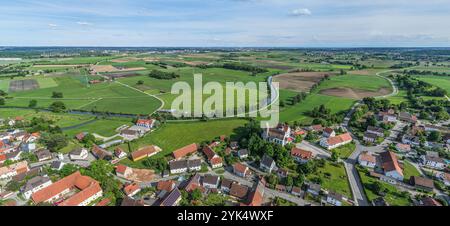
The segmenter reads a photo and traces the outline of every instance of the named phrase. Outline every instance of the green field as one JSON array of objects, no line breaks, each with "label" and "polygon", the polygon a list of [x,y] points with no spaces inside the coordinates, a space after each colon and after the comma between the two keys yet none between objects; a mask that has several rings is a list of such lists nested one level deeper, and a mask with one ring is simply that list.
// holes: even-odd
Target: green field
[{"label": "green field", "polygon": [[391,89],[390,83],[385,79],[381,78],[377,76],[369,75],[344,75],[342,76],[334,76],[322,83],[319,90],[322,90],[332,88],[344,88],[342,87],[364,90],[373,91],[377,91],[382,88],[387,88]]},{"label": "green field", "polygon": [[314,108],[319,106],[322,104],[331,109],[331,113],[336,113],[342,111],[347,110],[354,104],[355,100],[347,98],[342,98],[330,96],[319,94],[311,94],[302,102],[293,106],[280,111],[280,121],[285,122],[290,122],[297,121],[307,123],[313,121],[306,113]]},{"label": "green field", "polygon": [[416,78],[420,80],[428,83],[434,86],[439,87],[446,90],[448,94],[449,92],[450,94],[450,77],[446,76],[415,76]]},{"label": "green field", "polygon": [[[227,119],[223,120],[213,120],[205,122],[181,122],[167,123],[163,125],[155,131],[140,139],[131,142],[131,148],[135,150],[144,146],[152,144],[161,147],[163,151],[155,156],[155,157],[167,155],[171,153],[177,149],[192,143],[199,143],[203,141],[209,141],[221,135],[230,135],[234,134],[236,128],[243,126],[246,122],[246,120],[238,119]],[[127,145],[122,145],[124,150],[128,150]],[[125,163],[132,164],[130,160],[124,160]],[[141,162],[137,162],[138,166]]]},{"label": "green field", "polygon": [[102,136],[109,137],[119,133],[115,130],[119,127],[123,125],[131,125],[131,119],[123,118],[110,118],[106,119],[99,119],[92,123],[87,124],[77,128],[66,130],[63,132],[65,133],[72,137],[81,132],[95,133]]},{"label": "green field", "polygon": [[321,186],[323,188],[330,191],[334,191],[343,195],[351,199],[352,195],[347,177],[344,166],[338,163],[337,164],[333,163],[327,161],[323,168],[318,168],[316,174],[312,174],[307,176],[307,180],[312,180],[315,178],[321,178],[322,181]]},{"label": "green field", "polygon": [[404,179],[408,181],[409,181],[410,177],[413,176],[421,176],[420,172],[410,163],[408,161],[404,161],[403,164],[403,169]]},{"label": "green field", "polygon": [[362,169],[362,168],[358,166],[357,169],[364,187],[364,191],[369,201],[371,201],[375,199],[380,196],[373,192],[371,189],[372,184],[376,181],[379,181],[387,191],[386,196],[385,194],[384,198],[388,203],[389,205],[396,206],[408,206],[412,205],[408,197],[404,197],[398,190],[395,186],[379,180],[375,178],[371,177],[366,174],[367,173],[367,169]]}]

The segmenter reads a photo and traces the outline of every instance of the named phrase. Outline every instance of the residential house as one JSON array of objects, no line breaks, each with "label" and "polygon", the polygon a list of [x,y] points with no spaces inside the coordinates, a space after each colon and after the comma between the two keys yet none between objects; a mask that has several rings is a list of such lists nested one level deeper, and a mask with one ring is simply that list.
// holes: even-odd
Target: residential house
[{"label": "residential house", "polygon": [[395,123],[397,120],[397,115],[394,114],[396,113],[392,113],[392,114],[388,112],[379,112],[378,116],[379,120],[383,121],[385,123]]},{"label": "residential house", "polygon": [[136,183],[131,183],[126,185],[125,185],[124,189],[123,187],[124,192],[127,196],[132,197],[137,194],[141,190],[140,186]]},{"label": "residential house", "polygon": [[51,152],[49,150],[45,149],[41,149],[37,151],[36,150],[35,155],[36,155],[39,162],[49,160],[53,158]]},{"label": "residential house", "polygon": [[329,150],[342,146],[351,142],[352,142],[352,138],[350,134],[348,133],[343,133],[345,134],[338,135],[334,137],[326,138],[321,139],[320,144],[323,147]]},{"label": "residential house", "polygon": [[438,154],[437,153],[435,154],[432,152],[427,152],[427,154],[425,155],[420,156],[421,162],[424,166],[435,169],[442,170],[446,168],[446,165],[444,159],[440,158]]},{"label": "residential house", "polygon": [[415,124],[417,122],[417,118],[416,116],[411,114],[408,112],[400,112],[398,117],[399,119],[399,120],[410,123]]},{"label": "residential house", "polygon": [[208,189],[217,189],[219,186],[220,178],[218,176],[210,175],[209,174],[204,176],[202,181],[203,187],[207,188]]},{"label": "residential house", "polygon": [[208,161],[213,169],[216,168],[221,167],[223,166],[222,159],[222,158],[215,153],[210,146],[206,146],[203,148],[203,152],[207,158]]},{"label": "residential house", "polygon": [[358,163],[362,166],[371,168],[375,168],[376,164],[376,157],[371,154],[370,153],[366,151],[367,152],[362,152],[358,157]]},{"label": "residential house", "polygon": [[293,188],[292,186],[291,193],[292,194],[296,196],[301,196],[301,188],[296,186],[294,186]]},{"label": "residential house", "polygon": [[411,176],[410,179],[410,184],[413,185],[417,189],[428,191],[433,191],[434,187],[434,183],[433,180],[422,177],[416,176]]},{"label": "residential house", "polygon": [[230,142],[230,147],[232,150],[236,150],[240,147],[239,146],[237,141],[234,141]]},{"label": "residential house", "polygon": [[440,177],[441,177],[441,179],[444,183],[446,186],[450,186],[450,173],[448,173],[444,172],[446,173],[442,173]]},{"label": "residential house", "polygon": [[322,132],[323,130],[323,129],[322,125],[318,124],[317,125],[313,125],[308,128],[309,131],[316,132]]},{"label": "residential house", "polygon": [[401,181],[403,180],[404,174],[403,176],[403,171],[398,162],[397,156],[392,152],[391,151],[387,151],[380,154],[382,164],[381,164],[384,171],[385,176]]},{"label": "residential house", "polygon": [[315,196],[318,196],[319,195],[321,190],[321,186],[319,184],[311,183],[308,185],[307,192]]},{"label": "residential house", "polygon": [[403,144],[407,144],[413,146],[419,146],[420,144],[420,138],[418,137],[405,134],[405,135],[402,136],[402,142]]},{"label": "residential house", "polygon": [[127,154],[122,148],[118,147],[116,149],[115,147],[114,154],[115,156],[120,159],[127,157]]},{"label": "residential house", "polygon": [[264,153],[263,157],[260,162],[260,169],[265,172],[271,173],[276,167],[276,164],[274,160],[269,156],[265,154]]},{"label": "residential house", "polygon": [[396,150],[402,152],[410,152],[411,150],[411,146],[409,144],[405,144],[399,143],[396,145]]},{"label": "residential house", "polygon": [[159,181],[157,184],[157,190],[160,191],[165,190],[163,191],[169,192],[173,190],[176,187],[176,183],[172,180],[169,180],[165,181]]},{"label": "residential house", "polygon": [[375,134],[379,137],[384,137],[384,129],[377,127],[372,126],[368,126],[366,132],[373,133],[371,134]]},{"label": "residential house", "polygon": [[260,177],[256,183],[253,186],[248,196],[248,199],[246,204],[244,205],[249,206],[260,206],[263,204],[265,187],[265,183],[266,183],[263,177]]},{"label": "residential house", "polygon": [[222,178],[221,182],[221,186],[220,187],[222,191],[227,193],[230,192],[231,187],[234,182],[235,184],[235,182],[231,180],[226,178]]},{"label": "residential house", "polygon": [[249,168],[241,163],[238,162],[233,165],[233,172],[237,175],[241,177],[246,177],[249,172],[250,174],[250,172]]},{"label": "residential house", "polygon": [[249,192],[249,187],[245,186],[246,185],[241,185],[237,183],[232,183],[229,194],[234,197],[240,199],[245,199],[247,196],[248,190]]},{"label": "residential house", "polygon": [[105,149],[102,148],[96,145],[94,145],[91,150],[91,151],[96,158],[102,160],[108,160],[106,161],[112,160],[113,154]]},{"label": "residential house", "polygon": [[125,165],[119,164],[118,166],[117,164],[115,171],[117,176],[123,178],[129,178],[130,175],[133,174],[133,169]]},{"label": "residential house", "polygon": [[198,174],[196,174],[190,178],[187,183],[184,187],[184,190],[188,192],[190,192],[197,189],[202,190],[200,191],[204,192],[204,188],[202,187],[200,182],[201,178],[202,177]]},{"label": "residential house", "polygon": [[170,173],[172,174],[176,174],[183,173],[188,171],[188,161],[186,160],[181,160],[177,161],[173,161],[169,162]]},{"label": "residential house", "polygon": [[279,168],[277,171],[277,173],[278,177],[282,178],[286,178],[289,174],[289,171],[285,169]]},{"label": "residential house", "polygon": [[328,127],[324,129],[322,135],[322,136],[327,138],[332,137],[334,137],[336,134],[334,130],[332,128]]},{"label": "residential house", "polygon": [[103,196],[103,192],[98,181],[95,180],[90,177],[81,175],[79,171],[78,171],[32,194],[32,199],[35,204],[44,203],[50,203],[55,202],[59,206],[85,206],[89,204],[93,201]]},{"label": "residential house", "polygon": [[262,137],[265,140],[282,145],[283,146],[289,143],[291,143],[293,139],[290,137],[291,133],[291,129],[288,125],[284,125],[280,124],[275,128],[268,128],[263,132]]},{"label": "residential house", "polygon": [[59,171],[60,170],[64,167],[65,163],[60,161],[53,161],[50,165],[50,167],[51,169]]},{"label": "residential house", "polygon": [[200,171],[202,166],[201,163],[201,159],[191,159],[187,161],[188,166],[188,170],[192,172],[195,171]]},{"label": "residential house", "polygon": [[86,160],[89,154],[87,149],[79,147],[78,147],[74,149],[69,153],[69,156],[72,161],[81,160]]},{"label": "residential house", "polygon": [[369,132],[365,132],[363,136],[363,140],[368,143],[375,143],[377,140],[378,136],[376,134]]},{"label": "residential house", "polygon": [[5,154],[6,159],[12,161],[17,161],[21,160],[21,156],[22,152],[21,150],[15,150],[17,151],[13,151]]},{"label": "residential house", "polygon": [[243,159],[248,158],[249,154],[248,150],[246,149],[242,149],[238,151],[237,154],[240,159]]},{"label": "residential house", "polygon": [[141,132],[140,134],[139,130],[123,129],[125,130],[122,130],[120,134],[124,139],[129,141],[137,139],[141,136]]},{"label": "residential house", "polygon": [[145,206],[144,202],[142,201],[144,200],[136,200],[130,197],[126,196],[122,199],[121,206]]},{"label": "residential house", "polygon": [[25,185],[21,188],[21,191],[24,195],[26,199],[30,199],[31,195],[38,191],[43,189],[47,187],[52,184],[52,181],[49,179],[51,178],[40,176],[36,176],[27,181]]},{"label": "residential house", "polygon": [[336,206],[341,206],[342,204],[342,195],[338,193],[332,191],[328,193],[326,201],[330,204]]},{"label": "residential house", "polygon": [[177,206],[181,200],[182,198],[180,190],[177,188],[176,188],[169,192],[167,196],[163,198],[160,204],[160,206]]},{"label": "residential house", "polygon": [[441,204],[434,199],[430,197],[426,197],[422,198],[419,202],[419,204],[422,206],[442,206],[442,204]]},{"label": "residential house", "polygon": [[175,159],[177,159],[177,160],[194,153],[197,152],[198,148],[197,144],[193,143],[193,144],[188,145],[179,149],[175,150],[172,154]]},{"label": "residential house", "polygon": [[140,149],[131,153],[132,160],[134,161],[138,161],[148,157],[150,157],[162,151],[162,149],[155,145],[149,145],[151,146],[147,146]]},{"label": "residential house", "polygon": [[295,147],[291,149],[291,155],[294,159],[297,162],[302,164],[307,162],[311,159],[313,158],[313,153],[310,151],[306,151],[308,150],[300,149]]}]

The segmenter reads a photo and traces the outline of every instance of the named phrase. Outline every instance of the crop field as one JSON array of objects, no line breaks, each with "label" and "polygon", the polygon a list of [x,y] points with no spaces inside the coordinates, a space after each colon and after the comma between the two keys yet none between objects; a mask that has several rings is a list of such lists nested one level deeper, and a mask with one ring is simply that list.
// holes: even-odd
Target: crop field
[{"label": "crop field", "polygon": [[9,92],[16,92],[32,90],[40,88],[39,87],[38,83],[36,80],[32,79],[28,79],[24,80],[14,80],[10,82],[9,88]]},{"label": "crop field", "polygon": [[393,91],[388,81],[382,78],[376,76],[364,75],[345,75],[343,76],[335,76],[324,82],[320,86],[319,93],[332,96],[342,97],[356,99],[361,99],[365,97],[380,96],[388,94]]},{"label": "crop field", "polygon": [[281,89],[286,89],[288,90],[308,92],[313,85],[317,83],[323,78],[326,76],[331,76],[335,73],[321,72],[297,72],[293,73],[289,73],[278,75],[274,77],[274,82],[279,82],[280,88]]},{"label": "crop field", "polygon": [[115,130],[119,127],[123,125],[131,125],[131,119],[123,118],[108,118],[104,119],[99,119],[93,122],[76,128],[64,130],[64,134],[65,133],[71,137],[72,137],[81,132],[95,133],[101,136],[109,137],[110,136],[116,135],[118,132]]}]

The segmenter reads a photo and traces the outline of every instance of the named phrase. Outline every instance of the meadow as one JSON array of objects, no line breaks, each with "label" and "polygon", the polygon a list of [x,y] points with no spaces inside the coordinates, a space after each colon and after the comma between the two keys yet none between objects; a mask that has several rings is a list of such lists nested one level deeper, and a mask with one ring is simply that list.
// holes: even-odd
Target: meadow
[{"label": "meadow", "polygon": [[428,83],[437,87],[439,87],[446,90],[448,94],[449,92],[450,94],[450,77],[446,76],[435,76],[429,75],[431,76],[415,76],[416,78],[420,80]]}]

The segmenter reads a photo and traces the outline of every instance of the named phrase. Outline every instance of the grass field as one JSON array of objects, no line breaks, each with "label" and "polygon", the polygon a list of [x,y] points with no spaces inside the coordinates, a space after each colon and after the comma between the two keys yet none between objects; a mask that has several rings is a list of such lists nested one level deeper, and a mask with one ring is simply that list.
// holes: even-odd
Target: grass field
[{"label": "grass field", "polygon": [[356,147],[357,146],[353,143],[351,143],[334,149],[331,151],[336,152],[337,152],[340,158],[345,159],[346,159],[352,154]]},{"label": "grass field", "polygon": [[421,176],[420,172],[410,163],[408,161],[404,161],[403,164],[403,169],[404,179],[409,181],[410,177],[413,176]]},{"label": "grass field", "polygon": [[383,186],[387,191],[386,196],[385,194],[384,198],[388,203],[389,205],[394,206],[408,206],[412,205],[408,197],[404,197],[398,190],[395,186],[392,185],[385,182],[380,181],[378,179],[371,177],[366,174],[367,170],[359,167],[357,167],[360,177],[364,187],[364,190],[369,201],[371,201],[375,199],[380,196],[375,193],[370,189],[372,185],[375,181],[379,181]]},{"label": "grass field", "polygon": [[[209,141],[221,135],[230,135],[234,134],[235,129],[242,126],[246,123],[246,120],[238,119],[231,119],[227,120],[213,120],[205,122],[187,122],[167,123],[153,132],[140,139],[131,142],[131,147],[133,151],[144,146],[152,144],[161,147],[163,151],[156,155],[155,157],[168,155],[177,149],[192,143],[199,143],[203,141]],[[130,160],[124,160],[124,163],[133,164]],[[123,145],[124,150],[129,150],[126,144]],[[140,161],[134,164],[140,165]]]},{"label": "grass field", "polygon": [[444,89],[450,94],[450,77],[446,76],[415,76],[416,78],[420,80],[428,83],[437,87]]},{"label": "grass field", "polygon": [[65,133],[72,137],[81,132],[95,133],[102,136],[109,137],[114,135],[118,133],[119,132],[115,131],[117,128],[123,125],[131,125],[131,119],[121,118],[110,118],[106,119],[99,119],[92,123],[87,124],[77,128],[66,130],[63,132]]},{"label": "grass field", "polygon": [[365,90],[372,91],[377,91],[381,88],[391,88],[389,82],[385,79],[376,76],[368,75],[346,75],[342,76],[334,76],[322,83],[319,90],[321,90],[338,87],[339,88],[345,87],[348,88]]},{"label": "grass field", "polygon": [[330,108],[332,113],[336,113],[342,111],[347,110],[354,104],[354,100],[346,98],[342,98],[324,95],[318,94],[311,94],[302,102],[293,106],[280,111],[280,121],[285,122],[290,122],[297,121],[307,123],[313,120],[306,114],[306,113],[314,108],[319,106],[323,104],[328,108]]},{"label": "grass field", "polygon": [[317,173],[313,175],[308,175],[307,179],[311,180],[315,178],[321,178],[322,181],[321,186],[325,189],[330,191],[334,191],[343,195],[351,199],[352,195],[350,188],[344,166],[341,164],[335,164],[327,161],[323,168],[318,168]]}]

